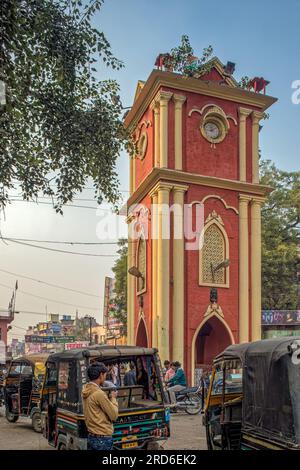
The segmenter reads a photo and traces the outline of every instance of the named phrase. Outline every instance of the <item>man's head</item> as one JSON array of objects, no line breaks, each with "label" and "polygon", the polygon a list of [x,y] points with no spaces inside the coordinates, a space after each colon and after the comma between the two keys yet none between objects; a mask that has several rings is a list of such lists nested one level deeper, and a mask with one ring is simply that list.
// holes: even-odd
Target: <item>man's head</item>
[{"label": "man's head", "polygon": [[176,371],[177,369],[181,367],[181,366],[180,362],[176,361],[171,363],[171,368]]},{"label": "man's head", "polygon": [[98,385],[102,385],[106,379],[106,375],[108,370],[106,366],[103,363],[99,362],[93,362],[88,368],[87,373],[89,380],[94,382],[98,384]]},{"label": "man's head", "polygon": [[164,367],[167,369],[171,368],[170,367],[170,361],[169,360],[165,360],[164,363]]},{"label": "man's head", "polygon": [[130,370],[134,370],[135,368],[135,364],[132,362],[131,361],[129,365],[130,369]]}]

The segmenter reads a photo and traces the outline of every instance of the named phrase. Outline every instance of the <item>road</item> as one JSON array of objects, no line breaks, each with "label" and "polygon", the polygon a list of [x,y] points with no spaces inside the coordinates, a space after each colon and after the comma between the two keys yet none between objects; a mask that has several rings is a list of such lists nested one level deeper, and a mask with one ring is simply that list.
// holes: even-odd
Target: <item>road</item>
[{"label": "road", "polygon": [[[30,420],[26,418],[20,418],[17,423],[8,423],[4,416],[4,409],[0,408],[0,450],[51,450],[51,448],[41,434],[36,433],[32,430]],[[181,412],[171,416],[171,438],[162,446],[166,449],[171,450],[189,450],[206,449],[205,432],[202,424],[202,415],[190,416]]]}]

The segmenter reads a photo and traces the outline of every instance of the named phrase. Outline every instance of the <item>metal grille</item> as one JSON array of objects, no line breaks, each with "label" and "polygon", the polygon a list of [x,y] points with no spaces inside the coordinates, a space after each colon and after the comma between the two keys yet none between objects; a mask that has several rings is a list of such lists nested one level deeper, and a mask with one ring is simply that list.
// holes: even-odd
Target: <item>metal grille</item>
[{"label": "metal grille", "polygon": [[[220,263],[225,260],[225,243],[223,235],[221,231],[216,224],[212,224],[205,230],[204,237],[204,242],[202,252],[202,281],[206,283],[213,283],[211,264],[216,267]],[[214,279],[214,284],[225,284],[225,269],[223,268],[215,272]]]}]

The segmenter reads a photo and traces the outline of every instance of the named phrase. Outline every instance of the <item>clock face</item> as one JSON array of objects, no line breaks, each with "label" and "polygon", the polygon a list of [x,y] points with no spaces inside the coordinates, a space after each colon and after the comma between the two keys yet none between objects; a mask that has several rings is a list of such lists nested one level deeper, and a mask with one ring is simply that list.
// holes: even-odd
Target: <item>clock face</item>
[{"label": "clock face", "polygon": [[218,126],[218,125],[213,122],[206,122],[204,126],[204,130],[208,138],[212,139],[216,139],[218,138],[220,134],[220,130]]}]

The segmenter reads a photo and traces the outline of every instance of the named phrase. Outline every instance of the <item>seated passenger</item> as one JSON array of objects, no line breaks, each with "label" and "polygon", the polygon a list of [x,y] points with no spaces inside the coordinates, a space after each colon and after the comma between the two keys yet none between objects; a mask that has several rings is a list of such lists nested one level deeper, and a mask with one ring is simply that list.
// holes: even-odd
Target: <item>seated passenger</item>
[{"label": "seated passenger", "polygon": [[142,385],[144,390],[143,393],[143,397],[144,399],[148,399],[149,395],[149,381],[148,374],[145,369],[143,363],[142,358],[138,357],[136,362],[137,368],[136,381],[137,385]]},{"label": "seated passenger", "polygon": [[129,366],[130,368],[130,370],[125,373],[124,378],[124,386],[132,386],[137,384],[136,373],[135,367],[134,363],[131,362]]}]

